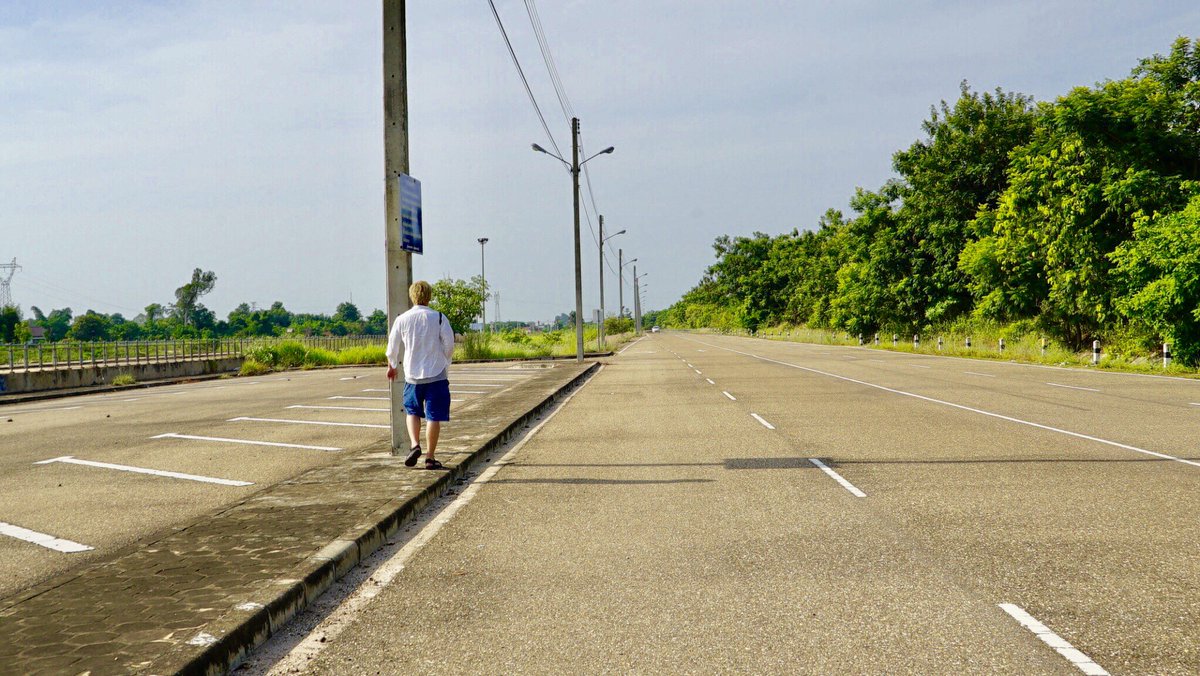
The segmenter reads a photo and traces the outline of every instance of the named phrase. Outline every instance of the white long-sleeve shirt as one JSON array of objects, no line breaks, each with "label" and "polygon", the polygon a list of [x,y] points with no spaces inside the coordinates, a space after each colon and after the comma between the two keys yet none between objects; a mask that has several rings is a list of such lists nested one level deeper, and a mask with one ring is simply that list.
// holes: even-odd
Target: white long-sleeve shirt
[{"label": "white long-sleeve shirt", "polygon": [[403,370],[406,382],[416,384],[435,382],[446,378],[446,372],[452,358],[454,347],[454,334],[448,319],[441,313],[422,305],[416,305],[396,318],[390,331],[386,354],[390,367],[399,368],[401,348],[403,347]]}]

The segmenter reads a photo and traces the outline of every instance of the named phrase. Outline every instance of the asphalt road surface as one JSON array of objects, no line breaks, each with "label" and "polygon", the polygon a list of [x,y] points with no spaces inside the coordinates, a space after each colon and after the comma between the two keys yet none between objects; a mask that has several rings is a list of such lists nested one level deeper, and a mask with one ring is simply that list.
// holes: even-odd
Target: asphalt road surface
[{"label": "asphalt road surface", "polygon": [[[294,477],[314,467],[335,463],[348,452],[389,442],[387,384],[382,367],[289,372],[254,378],[236,378],[0,406],[0,587],[0,598],[174,528],[185,526],[223,506],[234,504],[253,492]],[[505,363],[452,366],[452,411],[461,412],[526,379],[528,374]],[[447,441],[455,436],[452,427],[445,431]]]},{"label": "asphalt road surface", "polygon": [[1092,673],[1200,673],[1200,455],[1195,451],[1200,382],[728,337],[663,333],[636,342],[590,381],[450,517],[440,518],[390,581],[338,634],[315,635],[302,670],[317,673]]}]

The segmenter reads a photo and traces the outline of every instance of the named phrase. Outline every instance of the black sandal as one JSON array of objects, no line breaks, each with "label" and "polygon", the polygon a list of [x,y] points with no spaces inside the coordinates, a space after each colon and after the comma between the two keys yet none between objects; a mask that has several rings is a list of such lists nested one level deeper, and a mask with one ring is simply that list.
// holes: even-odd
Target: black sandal
[{"label": "black sandal", "polygon": [[405,460],[404,464],[409,467],[412,467],[416,465],[418,459],[423,452],[419,443],[411,448],[409,453]]},{"label": "black sandal", "polygon": [[430,470],[437,470],[444,469],[444,467],[437,459],[430,458],[425,461],[425,469]]}]

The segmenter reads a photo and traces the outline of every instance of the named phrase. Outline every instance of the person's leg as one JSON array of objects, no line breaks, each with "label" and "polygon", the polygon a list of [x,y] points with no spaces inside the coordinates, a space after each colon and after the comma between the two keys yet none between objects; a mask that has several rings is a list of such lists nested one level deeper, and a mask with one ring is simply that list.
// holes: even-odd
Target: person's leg
[{"label": "person's leg", "polygon": [[430,420],[427,425],[426,433],[427,443],[427,459],[433,459],[440,434],[440,421]]},{"label": "person's leg", "polygon": [[410,448],[415,447],[419,445],[420,437],[421,417],[415,415],[409,414],[406,418],[408,435],[410,439]]}]

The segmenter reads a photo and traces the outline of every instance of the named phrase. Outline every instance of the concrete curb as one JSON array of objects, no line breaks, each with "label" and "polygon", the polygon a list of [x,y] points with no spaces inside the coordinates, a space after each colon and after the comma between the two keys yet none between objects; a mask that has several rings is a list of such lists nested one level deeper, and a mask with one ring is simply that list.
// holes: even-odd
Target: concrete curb
[{"label": "concrete curb", "polygon": [[213,641],[197,652],[197,646],[179,646],[165,654],[159,663],[179,674],[223,675],[234,668],[253,650],[281,629],[347,572],[380,547],[393,534],[467,472],[471,465],[482,456],[493,452],[522,430],[528,422],[559,401],[565,393],[579,386],[598,370],[600,364],[594,361],[590,366],[511,422],[462,461],[414,496],[389,502],[302,563],[287,578],[278,578],[265,585],[256,598],[233,609],[217,620],[206,625],[207,634]]}]

